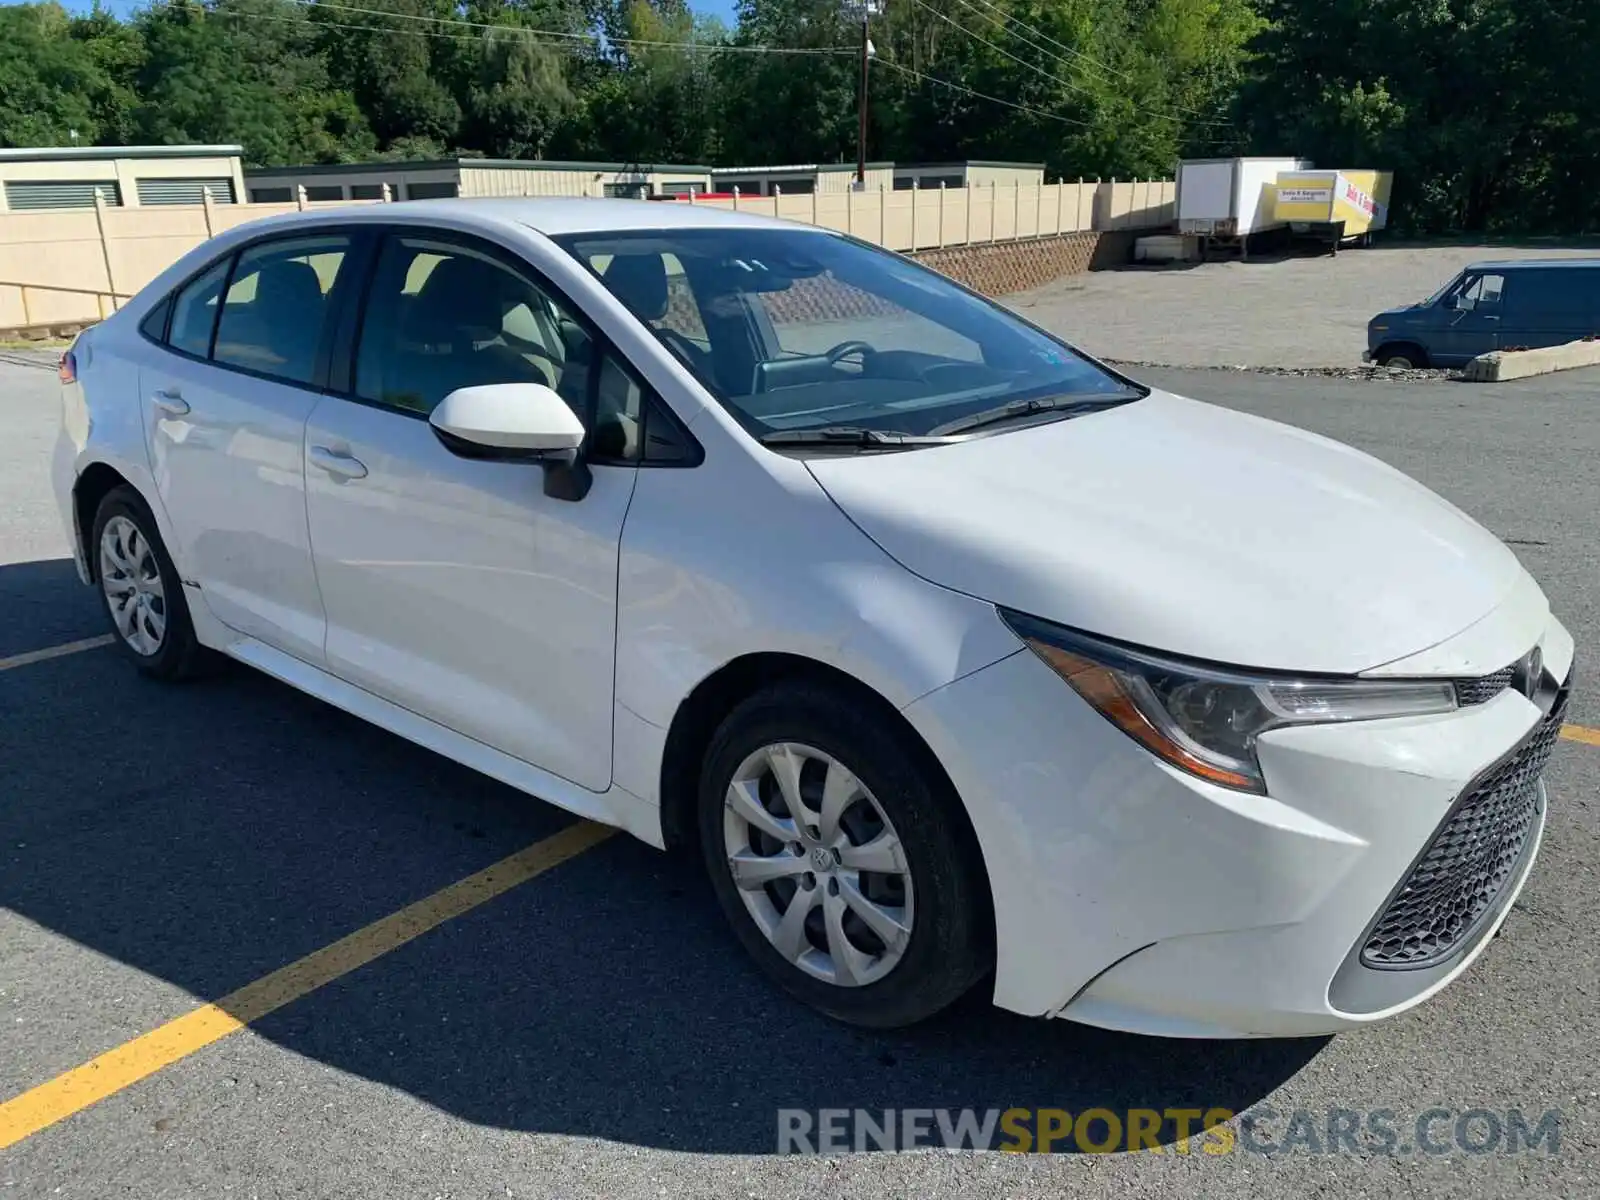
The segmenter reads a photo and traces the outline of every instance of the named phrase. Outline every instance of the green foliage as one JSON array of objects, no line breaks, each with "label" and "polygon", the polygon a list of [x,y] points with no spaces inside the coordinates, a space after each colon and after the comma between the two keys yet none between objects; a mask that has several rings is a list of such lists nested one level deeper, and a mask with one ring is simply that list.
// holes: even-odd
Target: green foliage
[{"label": "green foliage", "polygon": [[1253,44],[1254,61],[1237,108],[1253,146],[1303,154],[1325,164],[1393,168],[1396,172],[1395,210],[1398,223],[1423,231],[1561,232],[1593,229],[1600,221],[1600,142],[1592,116],[1600,99],[1600,72],[1593,49],[1600,44],[1600,5],[1590,0],[1338,0],[1313,6],[1294,0],[1263,0],[1267,25]]},{"label": "green foliage", "polygon": [[[977,158],[1044,162],[1051,177],[1169,175],[1180,156],[1292,152],[1329,165],[1396,170],[1396,223],[1419,229],[1563,231],[1600,225],[1600,78],[1600,3],[1590,0],[1007,0],[893,0],[871,22],[869,159],[932,162]],[[839,0],[741,0],[734,29],[695,16],[681,0],[157,0],[124,22],[101,10],[75,17],[52,1],[0,8],[0,144],[166,142],[239,142],[252,165],[481,155],[740,164],[855,160],[861,23]]]}]

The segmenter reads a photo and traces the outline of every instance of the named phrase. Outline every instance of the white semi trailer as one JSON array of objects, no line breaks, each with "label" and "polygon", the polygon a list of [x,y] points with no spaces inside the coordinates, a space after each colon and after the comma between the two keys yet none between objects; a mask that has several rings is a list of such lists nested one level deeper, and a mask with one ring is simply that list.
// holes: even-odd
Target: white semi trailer
[{"label": "white semi trailer", "polygon": [[1238,157],[1234,158],[1187,160],[1179,163],[1176,178],[1176,210],[1179,235],[1199,239],[1199,254],[1203,260],[1212,250],[1232,251],[1247,259],[1252,240],[1258,241],[1265,234],[1287,227],[1275,217],[1275,183],[1281,173],[1309,170],[1314,166],[1309,160],[1287,157]]}]

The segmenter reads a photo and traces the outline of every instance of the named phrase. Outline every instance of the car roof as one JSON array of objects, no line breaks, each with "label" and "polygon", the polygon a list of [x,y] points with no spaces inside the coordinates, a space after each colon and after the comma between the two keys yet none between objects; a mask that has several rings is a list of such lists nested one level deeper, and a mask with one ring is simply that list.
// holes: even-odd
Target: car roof
[{"label": "car roof", "polygon": [[668,230],[690,228],[760,228],[826,231],[788,221],[684,201],[652,201],[588,197],[506,198],[474,197],[396,202],[361,206],[332,206],[266,219],[278,227],[371,221],[404,222],[409,219],[448,216],[453,223],[465,222],[484,231],[521,225],[547,235]]},{"label": "car roof", "polygon": [[1473,263],[1466,269],[1475,271],[1493,269],[1500,272],[1536,269],[1575,269],[1600,267],[1600,257],[1584,258],[1508,260],[1502,261],[1486,261]]}]

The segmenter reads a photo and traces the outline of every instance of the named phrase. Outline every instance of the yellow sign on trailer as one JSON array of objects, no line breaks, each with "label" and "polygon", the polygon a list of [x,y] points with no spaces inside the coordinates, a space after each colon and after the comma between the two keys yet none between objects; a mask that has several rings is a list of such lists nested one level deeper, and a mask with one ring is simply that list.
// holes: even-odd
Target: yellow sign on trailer
[{"label": "yellow sign on trailer", "polygon": [[1315,226],[1325,230],[1343,223],[1342,237],[1346,239],[1365,237],[1387,225],[1393,172],[1369,170],[1317,170],[1280,173],[1274,185],[1273,213],[1275,221],[1287,224],[1295,233],[1308,232]]}]

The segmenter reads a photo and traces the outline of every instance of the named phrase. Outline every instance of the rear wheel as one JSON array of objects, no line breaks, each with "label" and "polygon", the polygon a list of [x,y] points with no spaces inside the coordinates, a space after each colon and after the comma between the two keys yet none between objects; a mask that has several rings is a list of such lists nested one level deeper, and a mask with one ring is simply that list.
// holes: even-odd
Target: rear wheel
[{"label": "rear wheel", "polygon": [[717,731],[706,758],[700,788],[700,837],[714,890],[740,941],[766,974],[794,997],[840,1020],[871,1027],[897,1027],[924,1020],[960,997],[986,970],[990,961],[988,908],[982,875],[948,786],[912,754],[905,732],[855,696],[812,685],[781,685],[757,694],[736,709]]},{"label": "rear wheel", "polygon": [[210,657],[196,638],[178,577],[148,506],[132,487],[120,486],[107,493],[99,505],[93,525],[90,552],[94,557],[102,604],[120,648],[143,673],[156,678],[178,680],[201,674]]}]

